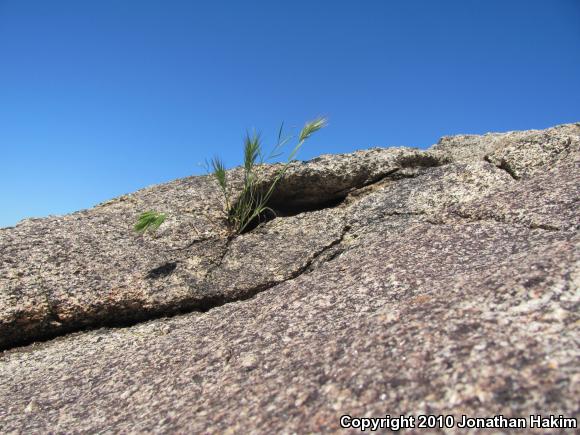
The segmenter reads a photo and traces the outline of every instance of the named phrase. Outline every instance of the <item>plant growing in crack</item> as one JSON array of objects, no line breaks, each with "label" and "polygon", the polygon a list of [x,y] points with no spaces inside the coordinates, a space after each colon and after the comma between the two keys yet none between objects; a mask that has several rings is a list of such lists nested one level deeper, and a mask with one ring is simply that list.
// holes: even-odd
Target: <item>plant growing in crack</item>
[{"label": "plant growing in crack", "polygon": [[[227,171],[223,162],[219,157],[214,157],[210,162],[212,173],[217,181],[223,195],[226,218],[232,234],[239,234],[245,231],[249,225],[258,220],[266,213],[276,214],[268,205],[277,185],[283,178],[295,157],[306,141],[312,134],[326,126],[326,119],[320,117],[312,121],[306,123],[298,135],[297,142],[282,165],[275,173],[272,179],[268,182],[263,171],[259,170],[261,165],[281,155],[281,149],[292,139],[291,137],[283,138],[283,123],[279,130],[276,144],[268,155],[264,154],[260,135],[256,133],[247,134],[244,140],[243,182],[239,195],[235,195],[228,180]],[[166,219],[166,214],[155,211],[148,211],[141,214],[134,228],[136,232],[156,231]]]}]

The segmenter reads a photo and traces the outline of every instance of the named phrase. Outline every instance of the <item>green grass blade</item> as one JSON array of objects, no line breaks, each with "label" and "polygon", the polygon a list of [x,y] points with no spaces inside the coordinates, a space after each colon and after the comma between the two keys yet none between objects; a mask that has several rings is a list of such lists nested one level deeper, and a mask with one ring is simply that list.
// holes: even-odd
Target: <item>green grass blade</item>
[{"label": "green grass blade", "polygon": [[167,216],[163,213],[159,213],[154,211],[148,211],[141,214],[138,219],[137,223],[134,225],[134,229],[136,232],[143,233],[149,230],[153,232],[157,230],[165,220]]},{"label": "green grass blade", "polygon": [[309,138],[312,134],[319,130],[323,128],[328,124],[326,118],[320,117],[312,121],[306,123],[301,132],[299,136],[299,141],[302,142]]},{"label": "green grass blade", "polygon": [[251,136],[248,132],[244,141],[244,166],[246,173],[251,173],[259,158],[261,154],[261,142],[260,135],[254,132]]}]

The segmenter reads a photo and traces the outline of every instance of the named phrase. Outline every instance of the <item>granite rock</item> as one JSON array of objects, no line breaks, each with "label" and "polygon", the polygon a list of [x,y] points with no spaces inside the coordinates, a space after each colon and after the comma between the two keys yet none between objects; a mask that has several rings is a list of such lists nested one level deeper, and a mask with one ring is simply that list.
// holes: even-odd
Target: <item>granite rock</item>
[{"label": "granite rock", "polygon": [[[580,388],[579,351],[580,247],[580,124],[569,124],[545,130],[447,137],[427,151],[405,148],[375,149],[293,163],[270,203],[279,215],[240,235],[232,237],[226,225],[219,191],[212,177],[191,177],[137,191],[72,215],[26,220],[11,228],[0,229],[0,427],[0,433],[141,432],[305,433],[337,431],[340,415],[373,416],[428,413],[478,416],[552,414],[578,417]],[[138,236],[130,230],[137,214],[152,208],[169,213],[158,235]],[[233,184],[240,182],[240,170],[229,172]],[[262,169],[273,176],[276,166]]]}]

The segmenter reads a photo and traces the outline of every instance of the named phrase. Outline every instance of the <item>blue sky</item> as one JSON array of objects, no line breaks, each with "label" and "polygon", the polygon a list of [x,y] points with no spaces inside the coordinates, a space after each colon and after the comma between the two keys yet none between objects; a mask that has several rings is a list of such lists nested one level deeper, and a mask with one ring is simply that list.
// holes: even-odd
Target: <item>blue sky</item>
[{"label": "blue sky", "polygon": [[436,142],[441,135],[550,127],[556,124],[580,121],[580,1],[572,0],[328,1],[58,1],[0,0],[0,226],[14,225],[21,218],[71,212],[148,185],[203,172],[198,164],[218,153],[230,167],[240,163],[241,139],[246,129],[255,127],[272,140],[281,121],[298,128],[304,121],[322,114],[328,116],[331,124],[310,141],[298,157],[302,159],[376,146],[404,145],[426,147]]}]

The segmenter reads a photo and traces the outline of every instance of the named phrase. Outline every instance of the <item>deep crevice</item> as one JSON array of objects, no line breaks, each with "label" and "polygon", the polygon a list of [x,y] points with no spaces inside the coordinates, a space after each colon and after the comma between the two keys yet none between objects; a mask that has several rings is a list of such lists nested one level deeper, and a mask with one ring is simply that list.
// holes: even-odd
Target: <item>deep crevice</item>
[{"label": "deep crevice", "polygon": [[[285,279],[263,283],[246,291],[242,294],[229,298],[222,296],[206,297],[201,300],[181,301],[179,305],[149,309],[130,303],[121,307],[107,307],[106,318],[87,320],[84,324],[62,324],[57,328],[37,331],[31,336],[15,340],[0,347],[0,351],[9,350],[36,343],[40,343],[70,334],[107,327],[128,327],[150,320],[196,312],[205,312],[228,303],[247,300],[284,282],[292,280],[305,273],[309,273],[340,255],[344,250],[334,248],[341,244],[350,227],[346,225],[340,236],[314,254],[303,266],[292,272]],[[299,195],[297,187],[285,192],[275,191],[267,206],[273,209],[274,213],[264,215],[248,226],[244,232],[250,231],[263,223],[278,217],[289,217],[304,213],[338,207],[354,192],[389,178],[399,179],[413,177],[418,174],[399,173],[400,169],[441,166],[441,162],[433,158],[418,159],[414,157],[401,161],[399,166],[365,182],[353,180],[351,186],[337,191],[329,191],[328,186],[315,194]],[[149,271],[145,276],[149,279],[159,279],[170,275],[177,267],[179,260],[171,260]],[[212,272],[220,267],[229,250],[229,245],[236,235],[231,235],[226,240],[221,255],[212,267],[207,270],[206,277],[210,276]],[[194,240],[185,246],[174,250],[185,250],[198,243],[212,239],[215,237],[205,237]],[[43,323],[59,322],[56,313]],[[327,257],[323,255],[330,250],[334,250]]]},{"label": "deep crevice", "polygon": [[[262,224],[279,217],[290,217],[306,212],[317,211],[340,206],[352,193],[381,182],[386,179],[398,180],[408,178],[413,178],[421,174],[420,170],[442,166],[448,163],[435,156],[422,154],[418,155],[402,156],[397,159],[397,166],[370,179],[363,175],[356,179],[351,180],[350,185],[334,190],[329,189],[329,185],[334,183],[330,181],[323,182],[314,176],[297,176],[281,181],[282,184],[286,184],[285,188],[279,185],[274,191],[269,201],[265,205],[269,209],[251,221],[242,233],[248,233]],[[270,187],[266,183],[257,190],[263,193]],[[324,185],[318,190],[308,187],[312,185]],[[335,180],[335,184],[344,184],[344,180]],[[408,172],[409,169],[414,169],[418,172]]]},{"label": "deep crevice", "polygon": [[347,194],[341,194],[330,198],[321,200],[317,202],[307,203],[299,203],[291,201],[281,201],[276,198],[271,199],[266,205],[269,208],[250,222],[241,234],[247,233],[253,230],[260,225],[279,217],[290,217],[303,213],[323,210],[325,209],[337,207],[343,203],[346,198]]}]

